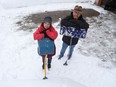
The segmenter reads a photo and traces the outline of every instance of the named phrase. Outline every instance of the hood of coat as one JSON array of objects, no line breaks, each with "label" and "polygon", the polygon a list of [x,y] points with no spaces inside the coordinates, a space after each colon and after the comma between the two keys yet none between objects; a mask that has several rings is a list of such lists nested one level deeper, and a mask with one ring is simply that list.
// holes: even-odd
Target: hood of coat
[{"label": "hood of coat", "polygon": [[[39,30],[40,28],[42,32],[44,29],[45,29],[43,25],[43,21],[40,25]],[[51,24],[50,27],[47,29],[51,31],[53,28],[53,26]]]}]

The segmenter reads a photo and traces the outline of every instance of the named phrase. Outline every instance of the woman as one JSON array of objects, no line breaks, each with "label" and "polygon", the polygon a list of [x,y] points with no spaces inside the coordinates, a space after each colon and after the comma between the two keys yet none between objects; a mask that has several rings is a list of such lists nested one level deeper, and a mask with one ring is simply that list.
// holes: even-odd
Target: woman
[{"label": "woman", "polygon": [[[34,40],[43,40],[41,39],[47,38],[51,39],[53,41],[57,38],[58,34],[57,32],[52,25],[52,18],[48,16],[46,17],[45,17],[42,23],[41,23],[39,28],[35,31],[33,35],[34,35]],[[52,56],[55,55],[56,51],[56,48],[54,43],[54,53],[53,54],[49,54],[47,55],[48,61],[48,69],[50,69],[51,68]],[[42,57],[43,64],[42,67],[44,70],[44,63],[45,55],[41,55]],[[45,50],[44,48],[43,50]]]}]

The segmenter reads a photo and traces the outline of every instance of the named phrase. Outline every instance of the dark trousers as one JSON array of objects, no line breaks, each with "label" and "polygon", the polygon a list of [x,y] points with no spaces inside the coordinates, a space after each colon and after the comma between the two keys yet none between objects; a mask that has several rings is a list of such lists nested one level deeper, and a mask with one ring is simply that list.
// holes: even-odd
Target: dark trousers
[{"label": "dark trousers", "polygon": [[[50,64],[52,62],[52,58],[46,58],[47,61],[48,59],[47,63]],[[44,59],[46,59],[42,57],[42,61],[44,64]]]}]

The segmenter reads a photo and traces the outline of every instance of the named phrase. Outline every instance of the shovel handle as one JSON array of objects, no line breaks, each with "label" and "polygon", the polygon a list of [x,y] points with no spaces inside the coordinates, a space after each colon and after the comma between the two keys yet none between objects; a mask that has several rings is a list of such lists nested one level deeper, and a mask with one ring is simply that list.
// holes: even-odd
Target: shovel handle
[{"label": "shovel handle", "polygon": [[47,55],[46,53],[44,60],[44,78],[42,79],[46,79],[47,78],[46,75],[46,61]]}]

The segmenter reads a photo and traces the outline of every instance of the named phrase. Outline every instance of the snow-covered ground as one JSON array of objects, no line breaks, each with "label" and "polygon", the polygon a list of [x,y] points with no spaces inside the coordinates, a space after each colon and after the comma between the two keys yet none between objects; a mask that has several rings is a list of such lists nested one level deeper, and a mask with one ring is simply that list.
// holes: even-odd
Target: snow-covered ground
[{"label": "snow-covered ground", "polygon": [[81,52],[82,53],[88,55],[96,56],[100,58],[104,61],[116,61],[116,44],[115,46],[116,40],[116,29],[115,25],[116,19],[116,15],[110,12],[104,14],[102,13],[101,12],[100,16],[96,17],[87,18],[87,20],[90,25],[90,27],[88,31],[87,37],[84,41],[83,39],[81,44],[80,42],[81,46],[79,48]]},{"label": "snow-covered ground", "polygon": [[41,5],[45,4],[43,5],[48,4],[61,3],[68,3],[81,2],[91,2],[92,3],[96,1],[94,0],[49,0],[51,1],[45,0],[0,0],[0,5],[5,9],[18,8],[26,7],[31,6],[40,5],[41,3]]},{"label": "snow-covered ground", "polygon": [[[116,57],[111,55],[110,54],[111,58],[110,59],[109,57],[107,62],[101,61],[101,59],[94,56],[94,52],[95,54],[100,53],[104,53],[100,55],[102,55],[107,56],[108,54],[104,52],[104,48],[106,47],[108,51],[115,51],[115,44],[116,38],[109,40],[113,43],[110,43],[108,39],[112,37],[112,33],[116,32],[115,21],[116,16],[114,14],[110,14],[106,11],[105,11],[101,8],[94,5],[92,5],[88,3],[56,3],[54,4],[48,4],[21,8],[9,9],[8,10],[1,7],[0,8],[1,12],[0,17],[0,49],[0,87],[39,87],[91,87],[116,87],[116,63],[108,60],[112,59],[112,57],[114,61]],[[43,71],[41,66],[42,64],[41,58],[37,53],[37,42],[33,40],[33,33],[36,29],[35,30],[34,28],[32,32],[24,31],[17,31],[18,27],[15,23],[25,16],[34,13],[42,12],[46,10],[48,11],[72,9],[76,4],[82,5],[85,8],[92,8],[100,12],[100,13],[105,16],[99,16],[97,19],[93,17],[93,20],[89,19],[91,18],[87,18],[87,22],[92,22],[93,25],[90,25],[90,28],[88,32],[87,38],[84,40],[80,40],[80,41],[75,50],[74,53],[73,57],[69,64],[69,66],[63,66],[63,64],[67,57],[67,55],[65,55],[63,59],[62,60],[58,60],[57,58],[61,48],[62,42],[61,38],[63,36],[59,35],[55,42],[56,43],[57,51],[56,55],[53,57],[52,66],[52,67],[50,71],[47,70],[47,74],[48,80],[42,80],[43,76]],[[100,42],[101,42],[99,35],[102,36],[101,38],[104,38],[104,42],[105,43],[100,43],[106,46],[104,46],[100,45],[96,47],[94,46]],[[105,32],[104,28],[110,30],[109,35],[108,37],[106,31],[105,37],[101,35]],[[53,27],[56,27],[58,32],[59,32],[59,27],[57,27],[55,23]],[[98,24],[94,24],[94,21],[98,21]],[[98,48],[99,52],[95,50],[92,49],[97,48]],[[96,30],[97,28],[99,32],[97,35]],[[90,40],[94,38],[94,42]],[[66,5],[69,7],[64,7],[64,5]],[[89,48],[91,50],[86,50]],[[68,53],[67,49],[66,54]],[[94,37],[90,37],[93,36],[94,34]],[[101,20],[103,19],[104,21]],[[102,26],[99,25],[101,24]],[[77,51],[80,50],[82,51]]]}]

